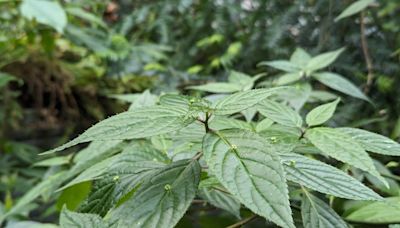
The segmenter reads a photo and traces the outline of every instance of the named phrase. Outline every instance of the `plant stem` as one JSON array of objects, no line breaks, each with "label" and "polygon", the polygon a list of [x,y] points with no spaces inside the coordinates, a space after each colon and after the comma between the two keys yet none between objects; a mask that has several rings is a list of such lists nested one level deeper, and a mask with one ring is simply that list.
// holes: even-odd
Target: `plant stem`
[{"label": "plant stem", "polygon": [[258,215],[253,215],[249,217],[234,224],[226,227],[227,228],[235,228],[240,227],[250,222],[256,218],[257,216]]},{"label": "plant stem", "polygon": [[400,181],[400,177],[395,175],[389,174],[383,174],[381,173],[382,176],[385,177],[398,181]]},{"label": "plant stem", "polygon": [[364,21],[365,15],[365,11],[363,10],[360,15],[360,31],[361,43],[364,56],[367,67],[368,72],[366,85],[364,89],[364,93],[367,95],[371,87],[374,78],[373,69],[373,65],[371,57],[369,53],[368,45],[367,43],[365,31],[365,26]]}]

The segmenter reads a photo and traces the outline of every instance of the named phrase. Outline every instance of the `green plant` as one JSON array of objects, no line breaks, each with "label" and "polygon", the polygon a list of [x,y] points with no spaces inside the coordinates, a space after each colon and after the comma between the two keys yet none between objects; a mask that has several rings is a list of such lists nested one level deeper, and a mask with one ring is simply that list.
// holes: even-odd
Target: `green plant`
[{"label": "green plant", "polygon": [[[333,200],[346,199],[362,201],[375,201],[385,205],[384,198],[359,181],[356,176],[349,175],[346,170],[371,176],[374,185],[389,187],[388,174],[383,174],[367,152],[392,156],[400,156],[400,144],[384,136],[360,129],[347,127],[334,128],[321,126],[333,116],[340,99],[313,108],[303,116],[282,99],[297,88],[289,86],[251,89],[258,77],[253,78],[238,72],[232,72],[229,83],[242,86],[239,92],[221,96],[217,99],[170,94],[163,95],[158,98],[147,91],[140,95],[115,97],[134,103],[132,110],[115,115],[98,123],[70,142],[45,153],[51,154],[85,142],[92,143],[74,156],[72,166],[55,174],[31,190],[4,215],[3,219],[17,214],[25,205],[33,200],[45,190],[61,188],[62,193],[58,200],[59,209],[63,208],[61,212],[60,223],[63,228],[78,224],[88,227],[175,227],[193,203],[200,199],[239,218],[244,215],[252,219],[259,216],[282,227],[295,227],[295,221],[301,220],[305,227],[347,227],[346,222],[331,207]],[[239,113],[254,108],[256,114],[244,121]],[[348,215],[349,221],[357,221],[360,213]],[[331,198],[329,204],[317,194],[322,193]],[[393,200],[392,207],[400,208],[398,201]],[[300,210],[301,216],[291,210]],[[338,168],[324,162],[335,164]],[[200,86],[193,89],[205,89]]]}]

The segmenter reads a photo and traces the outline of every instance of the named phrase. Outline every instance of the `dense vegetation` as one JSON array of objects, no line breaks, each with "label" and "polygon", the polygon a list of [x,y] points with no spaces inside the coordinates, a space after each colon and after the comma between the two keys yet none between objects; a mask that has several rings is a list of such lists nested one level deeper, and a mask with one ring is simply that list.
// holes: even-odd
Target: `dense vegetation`
[{"label": "dense vegetation", "polygon": [[244,0],[198,1],[194,0],[144,1],[80,1],[23,0],[0,2],[0,226],[9,227],[305,227],[400,227],[400,221],[400,77],[400,2],[389,0],[325,0],[301,1],[279,0]]}]

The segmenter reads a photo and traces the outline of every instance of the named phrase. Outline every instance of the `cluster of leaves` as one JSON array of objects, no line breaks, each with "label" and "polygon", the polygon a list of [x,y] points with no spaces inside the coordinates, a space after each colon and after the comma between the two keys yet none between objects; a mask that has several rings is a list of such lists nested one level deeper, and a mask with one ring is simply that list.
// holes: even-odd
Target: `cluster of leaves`
[{"label": "cluster of leaves", "polygon": [[[295,221],[302,221],[303,227],[347,227],[347,223],[317,192],[327,195],[332,200],[347,199],[367,202],[344,217],[349,222],[395,223],[400,206],[398,198],[384,198],[362,183],[360,177],[366,175],[376,189],[392,189],[386,177],[392,175],[382,171],[367,152],[390,156],[400,156],[400,144],[384,136],[361,129],[346,127],[337,128],[322,126],[332,118],[340,99],[317,106],[305,113],[303,121],[304,105],[310,98],[311,90],[301,104],[287,102],[288,98],[299,95],[299,89],[292,86],[282,86],[252,89],[259,78],[232,71],[228,83],[214,83],[189,88],[194,90],[213,91],[220,89],[225,93],[203,98],[172,94],[166,94],[158,97],[148,92],[130,97],[133,109],[108,118],[96,124],[71,141],[44,154],[51,154],[85,142],[92,142],[87,148],[76,154],[73,166],[52,176],[31,190],[10,210],[3,217],[15,216],[30,202],[44,191],[57,188],[62,192],[58,204],[60,209],[66,203],[61,213],[60,224],[63,228],[78,224],[89,227],[175,227],[195,200],[199,198],[216,207],[227,211],[240,218],[246,210],[282,227],[295,227]],[[318,61],[313,69],[321,69],[333,61],[330,52],[310,59],[306,66]],[[361,176],[352,175],[322,161],[333,161],[329,158],[342,162],[345,169]],[[387,208],[373,217],[365,216],[378,206]],[[47,162],[63,160],[63,157],[54,157]],[[298,208],[302,209],[300,215],[291,211]],[[298,49],[292,57],[304,52]],[[268,62],[274,67],[279,66],[274,62]],[[335,82],[327,79],[329,85]],[[227,94],[228,87],[233,94]]]}]

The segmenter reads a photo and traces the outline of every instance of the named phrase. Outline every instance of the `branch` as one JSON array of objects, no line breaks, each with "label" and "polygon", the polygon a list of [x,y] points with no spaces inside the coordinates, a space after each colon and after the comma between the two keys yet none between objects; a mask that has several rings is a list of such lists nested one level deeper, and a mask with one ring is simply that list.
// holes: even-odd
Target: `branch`
[{"label": "branch", "polygon": [[368,72],[366,85],[364,89],[364,93],[367,94],[370,90],[374,78],[373,69],[373,65],[371,57],[369,53],[368,45],[367,43],[365,31],[365,26],[364,21],[365,15],[365,11],[363,10],[360,15],[360,31],[361,43],[364,56],[367,67]]},{"label": "branch", "polygon": [[256,218],[257,216],[258,215],[253,215],[249,217],[234,224],[227,227],[225,228],[235,228],[240,227],[250,222]]}]

